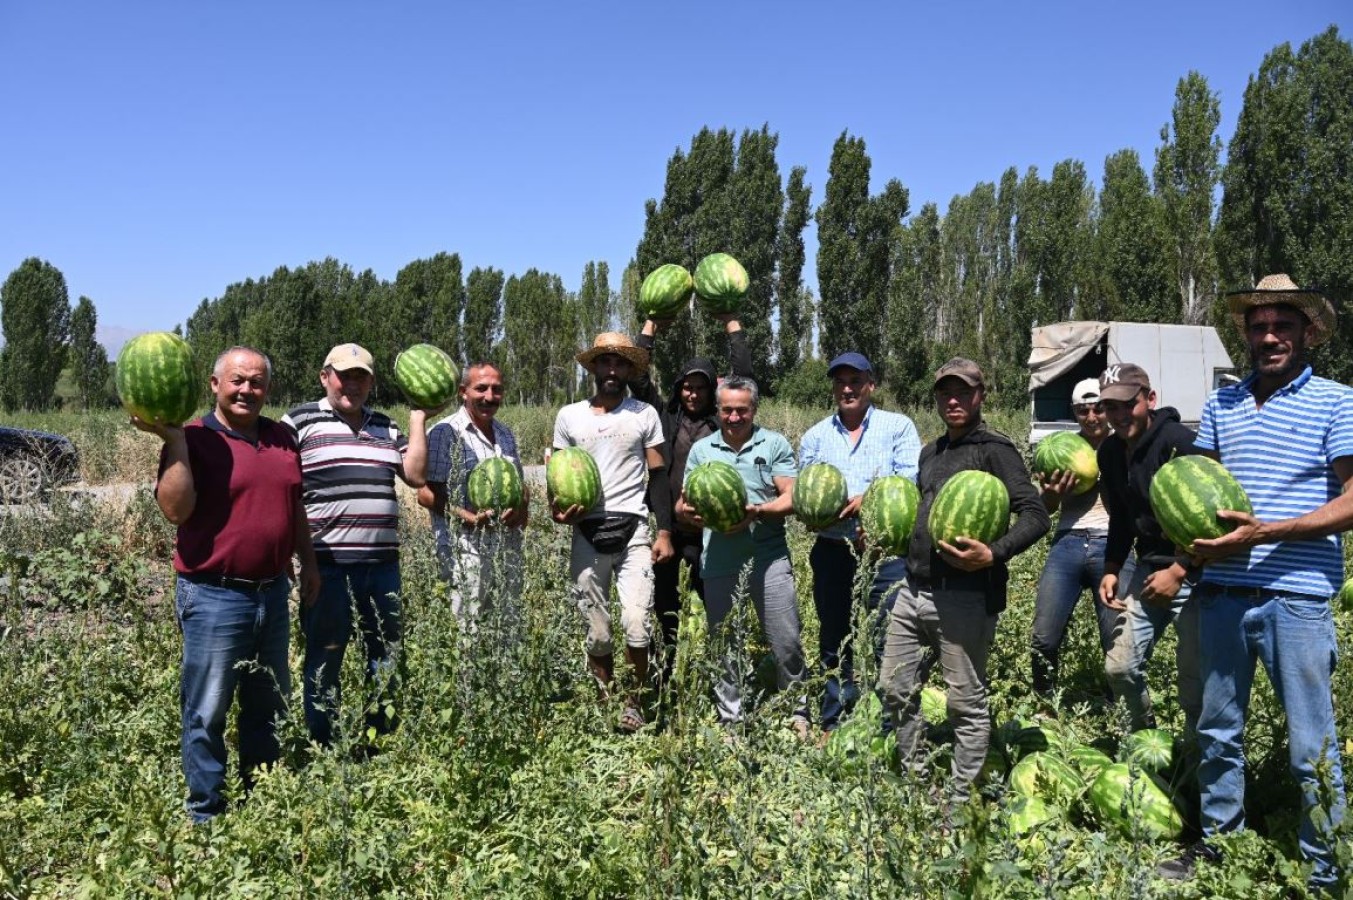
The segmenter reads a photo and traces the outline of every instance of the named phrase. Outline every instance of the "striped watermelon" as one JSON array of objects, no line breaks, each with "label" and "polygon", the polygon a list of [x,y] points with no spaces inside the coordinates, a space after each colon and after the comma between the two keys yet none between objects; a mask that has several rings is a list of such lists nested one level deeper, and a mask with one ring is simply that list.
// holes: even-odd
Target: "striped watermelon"
[{"label": "striped watermelon", "polygon": [[394,381],[413,408],[428,410],[441,407],[457,394],[459,374],[456,366],[449,355],[433,344],[421,343],[409,347],[397,356],[394,365]]},{"label": "striped watermelon", "polygon": [[915,525],[920,501],[919,491],[910,479],[898,474],[875,479],[866,490],[861,500],[859,520],[867,541],[879,547],[888,555],[901,556],[906,554]]},{"label": "striped watermelon", "polygon": [[599,501],[601,494],[600,474],[596,462],[583,447],[570,447],[553,451],[549,457],[546,468],[546,480],[548,492],[555,507],[561,510],[577,505],[589,511]]},{"label": "striped watermelon", "polygon": [[520,507],[523,499],[523,487],[520,474],[512,461],[500,456],[493,456],[480,461],[471,472],[467,488],[470,502],[476,510],[490,510],[501,511]]},{"label": "striped watermelon", "polygon": [[1101,771],[1113,763],[1112,759],[1105,753],[1093,747],[1081,745],[1073,748],[1066,753],[1067,759],[1088,782],[1092,782]]},{"label": "striped watermelon", "polygon": [[1073,767],[1053,754],[1045,752],[1035,752],[1023,757],[1009,772],[1009,784],[1013,791],[1065,807],[1071,806],[1086,789],[1085,782]]},{"label": "striped watermelon", "polygon": [[687,473],[684,490],[687,501],[703,519],[706,527],[719,532],[726,532],[744,519],[747,513],[747,497],[745,484],[740,474],[732,465],[719,461],[709,461],[700,464]]},{"label": "striped watermelon", "polygon": [[670,263],[656,269],[645,278],[640,288],[637,304],[638,312],[643,318],[659,320],[672,318],[684,307],[688,305],[694,289],[694,283],[691,274],[682,266]]},{"label": "striped watermelon", "polygon": [[1124,760],[1149,772],[1158,773],[1169,768],[1173,760],[1174,737],[1168,732],[1162,729],[1145,729],[1129,734],[1123,743],[1121,756]]},{"label": "striped watermelon", "polygon": [[1341,588],[1335,596],[1334,603],[1336,609],[1347,612],[1353,612],[1353,578],[1345,581]]},{"label": "striped watermelon", "polygon": [[1191,455],[1170,459],[1153,476],[1149,491],[1151,508],[1165,535],[1178,546],[1190,548],[1194,540],[1201,538],[1216,538],[1234,529],[1236,524],[1219,520],[1216,513],[1224,509],[1251,513],[1253,508],[1241,485],[1219,462],[1205,456]]},{"label": "striped watermelon", "polygon": [[136,336],[124,345],[117,360],[115,382],[120,401],[127,411],[146,422],[177,426],[189,420],[197,408],[201,392],[201,385],[195,372],[192,350],[183,339],[170,332],[151,332]]},{"label": "striped watermelon", "polygon": [[1183,829],[1183,820],[1169,793],[1168,787],[1159,777],[1131,767],[1126,763],[1113,763],[1102,770],[1086,792],[1092,808],[1104,823],[1114,826],[1130,838],[1141,836],[1164,840],[1175,840]]},{"label": "striped watermelon", "polygon": [[846,481],[839,469],[829,463],[814,463],[804,468],[799,474],[795,482],[792,497],[794,512],[810,530],[820,530],[829,526],[837,521],[838,515],[849,499]]},{"label": "striped watermelon", "polygon": [[697,266],[693,279],[697,300],[705,311],[712,314],[735,313],[740,308],[741,302],[749,287],[749,280],[746,270],[734,257],[725,253],[714,253],[703,258]]},{"label": "striped watermelon", "polygon": [[943,485],[935,497],[929,512],[928,526],[933,539],[953,544],[956,538],[965,537],[988,544],[1005,533],[1009,524],[1009,496],[1004,484],[995,476],[981,470],[965,470],[954,475]]},{"label": "striped watermelon", "polygon": [[1035,796],[1022,794],[1010,794],[1003,807],[1007,817],[1007,827],[1011,835],[1018,837],[1031,836],[1043,826],[1060,820],[1064,814],[1057,807],[1047,803]]},{"label": "striped watermelon", "polygon": [[1036,473],[1047,476],[1055,472],[1073,471],[1078,481],[1072,491],[1073,495],[1085,494],[1097,484],[1099,473],[1096,451],[1078,432],[1065,431],[1051,434],[1038,443],[1034,452],[1033,467]]}]

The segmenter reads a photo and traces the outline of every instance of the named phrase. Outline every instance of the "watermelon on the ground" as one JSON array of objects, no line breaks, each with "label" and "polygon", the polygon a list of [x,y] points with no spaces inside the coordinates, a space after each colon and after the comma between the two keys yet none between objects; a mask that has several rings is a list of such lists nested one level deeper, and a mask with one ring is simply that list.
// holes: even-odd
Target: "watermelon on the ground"
[{"label": "watermelon on the ground", "polygon": [[127,411],[148,423],[177,426],[189,420],[197,408],[202,389],[195,373],[192,350],[183,339],[170,332],[150,332],[134,337],[124,345],[117,360],[115,382],[120,401]]},{"label": "watermelon on the ground", "polygon": [[952,544],[958,537],[967,537],[987,545],[1005,533],[1009,524],[1010,507],[1009,494],[1003,482],[995,476],[981,470],[965,470],[950,477],[939,490],[932,503],[928,519],[929,530],[936,543],[942,541]]},{"label": "watermelon on the ground", "polygon": [[1217,461],[1202,455],[1189,455],[1168,460],[1153,476],[1149,490],[1150,506],[1164,533],[1172,542],[1181,547],[1190,548],[1194,540],[1220,537],[1234,529],[1237,524],[1217,519],[1218,510],[1232,510],[1251,513],[1252,507],[1248,497],[1238,481]]},{"label": "watermelon on the ground", "polygon": [[712,253],[703,258],[697,266],[693,278],[694,288],[698,301],[703,309],[712,314],[736,313],[749,286],[749,280],[746,270],[735,258],[726,253]]},{"label": "watermelon on the ground", "polygon": [[1061,810],[1056,806],[1045,801],[1037,796],[1028,794],[1013,793],[1008,795],[1004,808],[1009,833],[1017,837],[1027,836],[1043,825],[1058,820],[1062,815]]},{"label": "watermelon on the ground", "polygon": [[520,474],[512,461],[500,456],[492,456],[480,461],[471,472],[467,487],[470,502],[475,509],[501,511],[520,507],[523,497],[523,487]]},{"label": "watermelon on the ground", "polygon": [[792,494],[793,510],[807,528],[817,531],[827,527],[837,521],[839,513],[849,499],[846,480],[840,470],[830,463],[821,462],[809,465],[800,472],[795,482]]},{"label": "watermelon on the ground", "polygon": [[915,525],[920,501],[919,491],[909,478],[898,474],[876,478],[865,491],[860,504],[859,519],[866,541],[879,547],[888,555],[901,556],[906,555]]},{"label": "watermelon on the ground", "polygon": [[1073,748],[1066,753],[1067,759],[1077,770],[1087,782],[1092,782],[1102,770],[1114,762],[1108,755],[1093,747],[1081,745]]},{"label": "watermelon on the ground", "polygon": [[393,369],[395,383],[413,408],[427,410],[436,409],[445,405],[457,394],[459,374],[451,357],[438,347],[428,343],[420,343],[407,348],[396,357]]},{"label": "watermelon on the ground", "polygon": [[601,490],[599,468],[591,455],[583,447],[570,447],[553,451],[548,459],[546,469],[546,482],[549,495],[555,508],[563,510],[575,505],[587,510],[592,509],[600,499]]},{"label": "watermelon on the ground", "polygon": [[923,720],[928,724],[937,726],[945,724],[948,720],[947,697],[945,691],[926,684],[921,691],[921,712]]},{"label": "watermelon on the ground", "polygon": [[1124,740],[1120,754],[1123,760],[1136,765],[1151,773],[1160,773],[1172,765],[1174,740],[1172,734],[1162,729],[1143,729],[1127,736]]},{"label": "watermelon on the ground", "polygon": [[1012,791],[1038,797],[1047,802],[1068,807],[1085,791],[1085,781],[1073,767],[1052,753],[1040,751],[1026,755],[1010,770],[1009,783]]},{"label": "watermelon on the ground", "polygon": [[694,283],[691,274],[681,265],[669,263],[658,267],[645,278],[641,285],[637,301],[638,312],[642,318],[659,320],[672,318],[684,307],[688,305],[694,289]]},{"label": "watermelon on the ground", "polygon": [[1179,810],[1171,798],[1168,787],[1159,777],[1124,763],[1113,763],[1101,771],[1087,792],[1090,805],[1102,822],[1117,829],[1130,838],[1141,836],[1159,840],[1175,840],[1183,830],[1183,820]]},{"label": "watermelon on the ground", "polygon": [[1077,432],[1065,431],[1047,436],[1037,444],[1034,454],[1034,471],[1041,475],[1048,476],[1055,472],[1074,472],[1077,480],[1071,494],[1078,495],[1086,493],[1096,485],[1099,475],[1096,452],[1089,442]]},{"label": "watermelon on the ground", "polygon": [[684,490],[687,501],[704,521],[705,526],[715,531],[726,532],[746,517],[747,497],[745,484],[742,477],[732,465],[718,460],[711,460],[698,465],[687,473]]},{"label": "watermelon on the ground", "polygon": [[1032,725],[1020,728],[1011,735],[1007,742],[1007,750],[1012,758],[1019,759],[1029,754],[1046,751],[1062,752],[1066,743],[1060,731],[1046,721],[1042,726]]},{"label": "watermelon on the ground", "polygon": [[1353,578],[1345,581],[1335,597],[1335,608],[1341,611],[1353,611]]}]

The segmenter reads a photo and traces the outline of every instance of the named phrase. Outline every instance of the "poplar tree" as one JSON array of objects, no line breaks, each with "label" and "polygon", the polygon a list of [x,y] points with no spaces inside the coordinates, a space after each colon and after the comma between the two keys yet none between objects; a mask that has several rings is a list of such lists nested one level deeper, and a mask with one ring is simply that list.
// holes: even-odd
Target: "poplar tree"
[{"label": "poplar tree", "polygon": [[476,267],[468,275],[464,317],[462,358],[466,364],[490,358],[502,320],[502,295],[505,279],[504,271],[492,267],[484,268]]},{"label": "poplar tree", "polygon": [[70,321],[70,344],[67,359],[82,407],[86,409],[105,406],[108,398],[106,389],[109,372],[109,362],[106,350],[96,339],[97,315],[93,302],[87,297],[81,296],[71,314]]},{"label": "poplar tree", "polygon": [[805,328],[811,329],[811,319],[806,314],[802,275],[806,257],[803,234],[811,215],[811,187],[805,183],[806,169],[797,165],[791,171],[787,187],[784,213],[777,244],[777,268],[775,293],[779,312],[776,373],[783,375],[796,369],[802,357],[801,352]]},{"label": "poplar tree", "polygon": [[22,262],[8,277],[0,288],[0,324],[6,344],[0,351],[0,397],[6,409],[45,410],[53,405],[56,384],[64,364],[70,325],[70,310],[67,285],[63,274],[52,264],[31,256]]},{"label": "poplar tree", "polygon": [[1177,291],[1170,259],[1162,201],[1152,194],[1148,177],[1135,150],[1124,149],[1107,157],[1099,199],[1095,241],[1099,283],[1105,299],[1101,318],[1130,321],[1169,323],[1178,321]]}]

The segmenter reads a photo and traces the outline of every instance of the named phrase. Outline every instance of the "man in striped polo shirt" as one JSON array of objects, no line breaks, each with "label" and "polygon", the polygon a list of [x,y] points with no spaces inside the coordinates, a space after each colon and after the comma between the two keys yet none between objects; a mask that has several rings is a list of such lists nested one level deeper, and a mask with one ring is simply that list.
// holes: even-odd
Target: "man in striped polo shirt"
[{"label": "man in striped polo shirt", "polygon": [[[852,650],[841,648],[852,627],[854,580],[862,546],[858,539],[858,509],[865,491],[875,478],[899,474],[915,481],[921,446],[917,429],[908,416],[875,408],[871,398],[877,382],[870,361],[858,352],[847,352],[830,361],[828,373],[837,410],[807,430],[800,442],[800,467],[824,461],[836,467],[845,476],[849,498],[836,523],[819,532],[810,553],[815,608],[820,622],[819,660],[826,677],[821,709],[823,731],[836,728],[843,713],[854,704],[858,693],[854,680]],[[876,665],[881,658],[885,626],[897,585],[906,578],[906,558],[898,556],[880,560],[866,600],[876,625],[874,652]]]},{"label": "man in striped polo shirt", "polygon": [[352,342],[334,347],[325,360],[320,379],[326,396],[291,410],[281,420],[296,434],[301,456],[304,502],[323,584],[317,600],[301,609],[301,624],[306,640],[303,666],[305,719],[312,738],[322,745],[329,745],[340,700],[340,675],[344,653],[353,631],[352,609],[356,607],[366,658],[367,677],[377,691],[365,721],[380,734],[393,729],[395,722],[386,713],[393,691],[397,648],[402,635],[396,476],[415,489],[424,484],[427,455],[426,410],[410,410],[410,433],[406,438],[387,415],[366,406],[374,381],[372,354]]},{"label": "man in striped polo shirt", "polygon": [[1331,688],[1338,647],[1329,601],[1343,579],[1341,536],[1353,523],[1353,388],[1313,375],[1305,351],[1328,338],[1336,326],[1334,309],[1319,292],[1299,289],[1285,274],[1265,277],[1254,290],[1230,294],[1230,311],[1245,337],[1253,371],[1242,383],[1213,392],[1204,407],[1196,446],[1220,460],[1246,489],[1254,515],[1226,510],[1218,515],[1238,525],[1228,536],[1195,542],[1195,552],[1207,561],[1195,593],[1200,602],[1200,666],[1204,687],[1199,733],[1203,839],[1160,868],[1161,874],[1174,879],[1191,876],[1197,860],[1217,861],[1221,852],[1211,838],[1244,828],[1244,728],[1257,659],[1262,661],[1287,718],[1290,768],[1302,791],[1301,853],[1315,865],[1308,884],[1316,892],[1331,890],[1339,879],[1332,836],[1343,815],[1345,800]]}]

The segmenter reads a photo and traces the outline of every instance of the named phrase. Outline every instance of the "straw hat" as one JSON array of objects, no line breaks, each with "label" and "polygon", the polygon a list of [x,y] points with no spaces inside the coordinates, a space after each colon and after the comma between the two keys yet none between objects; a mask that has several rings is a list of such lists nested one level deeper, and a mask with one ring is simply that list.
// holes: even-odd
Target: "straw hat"
[{"label": "straw hat", "polygon": [[1336,314],[1332,305],[1319,291],[1299,288],[1287,274],[1272,274],[1264,277],[1254,289],[1227,293],[1229,309],[1239,330],[1244,334],[1246,313],[1249,309],[1266,305],[1285,304],[1300,310],[1307,316],[1315,330],[1315,336],[1310,342],[1311,347],[1322,343],[1330,337],[1336,326]]},{"label": "straw hat", "polygon": [[598,335],[590,349],[577,354],[576,359],[588,372],[595,372],[593,364],[598,357],[607,354],[617,354],[628,360],[634,367],[637,373],[647,371],[649,363],[649,354],[644,349],[637,347],[627,335],[614,332],[607,332]]}]

